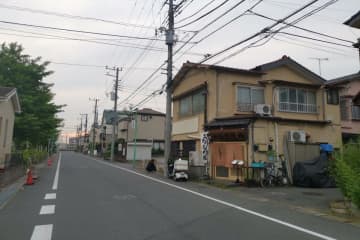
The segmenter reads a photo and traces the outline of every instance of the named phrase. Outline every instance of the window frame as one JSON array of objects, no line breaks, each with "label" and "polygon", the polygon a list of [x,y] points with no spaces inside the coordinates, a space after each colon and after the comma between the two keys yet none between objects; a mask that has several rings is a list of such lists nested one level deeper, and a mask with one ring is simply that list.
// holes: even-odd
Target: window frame
[{"label": "window frame", "polygon": [[[317,106],[317,92],[318,91],[305,88],[292,87],[286,86],[280,86],[282,87],[277,87],[277,97],[278,105],[277,103],[278,111],[281,112],[304,113],[309,114],[316,114],[318,113]],[[287,91],[287,101],[282,101],[281,98],[281,91],[283,90],[286,89]],[[306,94],[304,94],[305,103],[301,103],[299,100],[299,92],[302,91]],[[291,102],[290,100],[290,91],[294,91],[295,89],[295,101],[293,101],[294,99],[293,98]],[[310,95],[308,94],[312,93],[315,101],[315,103],[309,103]],[[315,109],[315,111],[314,111],[310,109]],[[292,98],[294,97],[293,95]]]},{"label": "window frame", "polygon": [[[205,94],[203,90],[201,90],[192,93],[179,99],[178,100],[179,104],[179,108],[178,113],[180,118],[192,116],[199,114],[205,111],[205,105],[206,103],[205,98]],[[183,112],[182,109],[182,103],[183,101],[187,101],[188,106],[189,110],[187,112]],[[194,100],[195,100],[197,96],[202,96],[198,99],[203,102],[199,102],[196,106],[197,106],[197,109],[195,109],[195,107]]]},{"label": "window frame", "polygon": [[[253,112],[254,110],[254,106],[258,104],[265,104],[265,88],[260,86],[242,85],[236,85],[236,91],[235,89],[236,99],[236,108],[237,112]],[[246,104],[250,105],[246,107],[245,108],[244,110],[242,110],[239,101],[239,95],[238,95],[240,87],[241,88],[246,88],[250,90],[250,103],[243,103]],[[263,94],[263,99],[262,103],[254,103],[253,98],[253,90],[261,90]]]},{"label": "window frame", "polygon": [[[327,104],[335,105],[339,105],[340,104],[340,100],[339,91],[337,88],[330,88],[326,90],[327,98]],[[337,98],[336,97],[336,101],[333,97],[334,95],[333,96],[334,91]]]}]

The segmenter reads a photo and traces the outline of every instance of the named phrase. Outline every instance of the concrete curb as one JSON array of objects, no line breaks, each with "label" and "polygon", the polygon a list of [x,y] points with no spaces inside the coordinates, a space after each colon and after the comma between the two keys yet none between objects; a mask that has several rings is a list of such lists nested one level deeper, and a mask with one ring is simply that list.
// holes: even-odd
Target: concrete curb
[{"label": "concrete curb", "polygon": [[0,192],[0,210],[2,210],[11,199],[17,194],[20,189],[22,189],[25,181],[25,176],[21,177],[16,181],[12,184],[11,184],[6,187],[1,191]]}]

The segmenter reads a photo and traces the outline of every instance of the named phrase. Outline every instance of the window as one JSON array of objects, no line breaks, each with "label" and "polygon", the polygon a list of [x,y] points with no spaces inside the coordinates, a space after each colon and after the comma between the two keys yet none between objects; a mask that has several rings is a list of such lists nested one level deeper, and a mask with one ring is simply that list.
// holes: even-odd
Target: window
[{"label": "window", "polygon": [[279,111],[294,112],[311,113],[315,113],[317,112],[316,101],[316,95],[315,91],[305,90],[307,89],[287,88],[279,88]]},{"label": "window", "polygon": [[2,117],[0,117],[0,138],[2,134]]},{"label": "window", "polygon": [[355,120],[360,120],[360,106],[356,105],[353,105],[352,108],[352,119]]},{"label": "window", "polygon": [[8,119],[6,119],[5,123],[4,136],[3,147],[5,148],[7,140],[8,125]]},{"label": "window", "polygon": [[147,115],[141,115],[141,121],[148,121],[149,120],[149,116]]},{"label": "window", "polygon": [[327,103],[330,104],[338,105],[339,103],[339,94],[338,89],[328,89],[327,92]]},{"label": "window", "polygon": [[340,114],[341,120],[349,120],[349,116],[347,106],[347,99],[343,98],[340,98]]},{"label": "window", "polygon": [[198,114],[204,111],[205,107],[205,97],[203,92],[198,92],[194,94],[180,99],[180,107],[179,112],[180,116],[189,116]]},{"label": "window", "polygon": [[238,88],[237,86],[237,107],[238,111],[245,111],[245,112],[254,110],[254,105],[259,104],[263,104],[264,102],[264,89],[262,88],[256,88],[239,86]]}]

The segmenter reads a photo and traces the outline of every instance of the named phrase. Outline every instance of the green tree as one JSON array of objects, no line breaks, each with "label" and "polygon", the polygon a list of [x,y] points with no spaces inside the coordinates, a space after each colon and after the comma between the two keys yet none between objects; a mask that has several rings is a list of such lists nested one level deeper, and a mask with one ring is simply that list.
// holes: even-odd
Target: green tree
[{"label": "green tree", "polygon": [[336,158],[335,165],[334,173],[338,187],[340,188],[344,195],[360,208],[360,138],[355,142],[351,142],[343,146],[342,154],[337,154]]},{"label": "green tree", "polygon": [[25,145],[27,141],[33,146],[41,145],[46,146],[49,139],[57,139],[59,131],[58,128],[62,121],[55,115],[61,111],[63,105],[57,105],[53,103],[53,99],[54,95],[51,91],[52,84],[46,83],[42,80],[54,72],[45,69],[50,62],[42,62],[40,57],[33,58],[23,53],[24,50],[22,46],[16,43],[7,44],[3,43],[0,49],[0,86],[13,87],[17,88],[22,111],[15,119],[14,136],[15,143],[18,148]]}]

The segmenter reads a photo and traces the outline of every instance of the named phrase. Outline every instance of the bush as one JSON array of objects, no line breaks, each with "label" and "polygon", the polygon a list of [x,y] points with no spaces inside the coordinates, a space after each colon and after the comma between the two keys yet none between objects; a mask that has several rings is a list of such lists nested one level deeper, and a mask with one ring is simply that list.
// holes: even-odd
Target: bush
[{"label": "bush", "polygon": [[358,141],[355,143],[349,143],[343,146],[343,150],[341,154],[337,154],[335,164],[334,173],[337,185],[341,190],[343,192],[344,196],[351,200],[359,209],[360,207],[360,142]]},{"label": "bush", "polygon": [[25,167],[31,167],[32,164],[36,164],[41,162],[41,161],[45,160],[47,156],[47,152],[45,151],[41,151],[34,149],[26,149],[24,150],[23,150],[22,154]]}]

